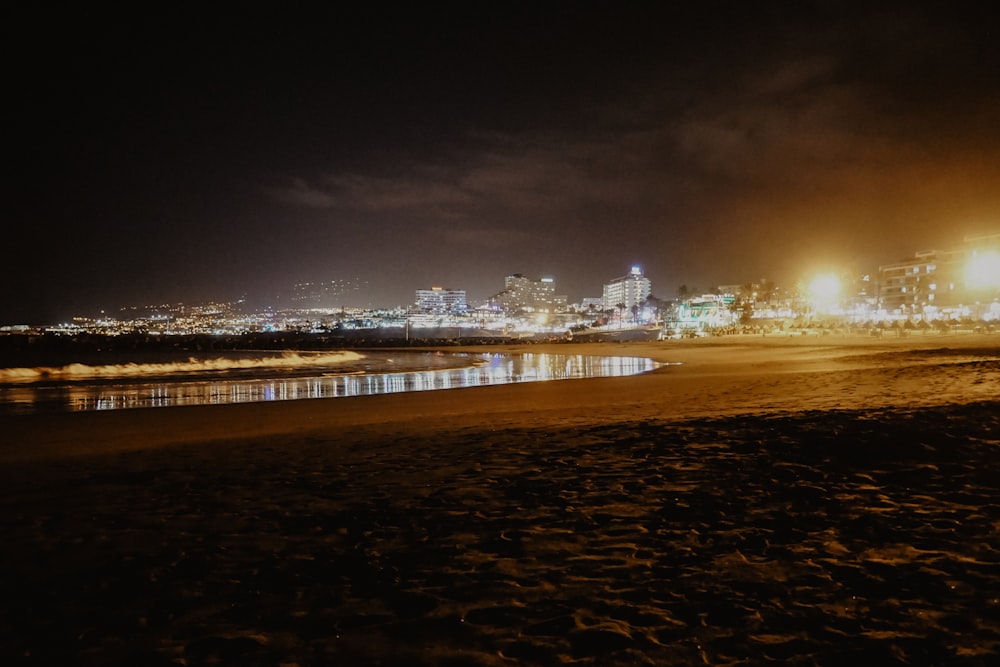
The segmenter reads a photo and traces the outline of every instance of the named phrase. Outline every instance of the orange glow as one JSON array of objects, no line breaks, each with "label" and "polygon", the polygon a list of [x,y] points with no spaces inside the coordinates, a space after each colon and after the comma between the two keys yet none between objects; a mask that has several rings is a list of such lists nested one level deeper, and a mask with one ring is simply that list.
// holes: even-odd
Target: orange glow
[{"label": "orange glow", "polygon": [[824,274],[813,279],[809,286],[809,292],[814,300],[825,302],[835,301],[839,295],[841,290],[840,280],[834,274]]},{"label": "orange glow", "polygon": [[968,286],[977,289],[1000,288],[1000,254],[993,252],[974,256],[970,261],[967,267],[966,278]]}]

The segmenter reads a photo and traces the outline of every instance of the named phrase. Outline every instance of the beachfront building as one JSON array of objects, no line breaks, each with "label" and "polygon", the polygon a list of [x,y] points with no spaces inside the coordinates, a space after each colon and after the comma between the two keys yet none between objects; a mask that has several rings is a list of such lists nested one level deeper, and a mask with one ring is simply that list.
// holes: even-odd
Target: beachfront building
[{"label": "beachfront building", "polygon": [[736,325],[738,321],[738,315],[732,308],[735,299],[732,295],[704,294],[699,297],[691,298],[679,304],[676,310],[677,326],[681,329],[690,329],[705,330]]},{"label": "beachfront building", "polygon": [[595,318],[603,315],[604,307],[604,302],[602,297],[584,297],[577,307],[578,312],[595,317]]},{"label": "beachfront building", "polygon": [[545,277],[538,279],[529,278],[521,274],[512,274],[505,277],[505,289],[489,299],[489,306],[494,310],[510,313],[523,312],[554,312],[564,309],[566,304],[566,297],[555,294],[555,283],[553,278]]},{"label": "beachfront building", "polygon": [[927,313],[955,305],[960,287],[960,268],[964,258],[962,250],[928,250],[917,252],[913,258],[879,267],[879,308],[891,316],[907,318],[915,316],[922,317]]},{"label": "beachfront building", "polygon": [[1000,234],[966,237],[961,245],[942,250],[928,250],[917,252],[912,258],[879,267],[878,294],[878,307],[890,319],[932,320],[965,317],[983,317],[996,310],[993,306],[1000,295],[1000,276],[991,277],[991,272],[1000,273],[995,267],[1000,261]]},{"label": "beachfront building", "polygon": [[468,308],[465,290],[455,290],[436,286],[429,289],[416,289],[416,307],[419,311],[427,313],[448,313],[452,314],[465,312]]},{"label": "beachfront building", "polygon": [[620,318],[630,317],[633,312],[637,315],[641,311],[652,291],[649,279],[645,277],[640,266],[632,266],[628,275],[613,280],[603,286],[603,310],[617,312]]}]

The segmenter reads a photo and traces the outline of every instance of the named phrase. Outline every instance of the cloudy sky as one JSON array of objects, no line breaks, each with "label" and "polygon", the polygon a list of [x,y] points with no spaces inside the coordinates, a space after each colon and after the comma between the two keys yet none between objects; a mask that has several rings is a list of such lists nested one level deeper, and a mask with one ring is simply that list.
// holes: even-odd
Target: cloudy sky
[{"label": "cloudy sky", "polygon": [[674,297],[680,284],[699,289],[766,278],[787,285],[818,268],[864,273],[927,248],[953,245],[969,234],[1000,230],[1000,20],[987,3],[871,2],[714,2],[482,2],[325,4],[275,3],[262,9],[203,3],[143,3],[125,10],[35,8],[11,15],[4,25],[7,164],[3,218],[6,276],[0,288],[0,323],[50,321],[124,305],[236,298],[277,305],[295,282],[356,278],[367,286],[346,305],[390,306],[412,302],[414,289],[439,285],[467,290],[473,302],[502,289],[504,275],[552,276],[570,300],[600,295],[602,284],[641,263],[660,297]]}]

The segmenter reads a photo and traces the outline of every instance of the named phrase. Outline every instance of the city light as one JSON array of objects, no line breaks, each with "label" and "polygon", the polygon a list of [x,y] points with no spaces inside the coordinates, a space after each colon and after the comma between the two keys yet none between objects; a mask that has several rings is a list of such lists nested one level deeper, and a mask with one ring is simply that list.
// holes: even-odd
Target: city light
[{"label": "city light", "polygon": [[966,269],[966,279],[968,286],[974,289],[983,289],[1000,288],[1000,253],[990,252],[973,256]]},{"label": "city light", "polygon": [[839,310],[839,301],[842,288],[840,279],[832,273],[818,275],[808,284],[808,296],[814,311],[820,313],[829,314]]},{"label": "city light", "polygon": [[826,274],[815,277],[809,286],[809,293],[814,299],[828,302],[835,299],[839,296],[841,289],[840,280],[834,274]]},{"label": "city light", "polygon": [[[963,245],[915,253],[914,257],[879,266],[877,274],[860,274],[845,270],[807,272],[791,291],[769,281],[719,285],[701,294],[682,285],[677,299],[654,297],[652,284],[639,265],[630,265],[628,273],[603,284],[603,295],[570,303],[566,295],[558,295],[554,277],[534,278],[516,273],[504,277],[504,289],[482,301],[470,303],[466,291],[437,285],[416,289],[412,303],[386,308],[305,305],[297,303],[251,308],[243,300],[123,306],[116,316],[103,311],[55,325],[0,324],[0,336],[50,333],[55,335],[238,336],[245,334],[286,332],[377,340],[405,337],[454,339],[505,336],[563,339],[570,330],[575,341],[590,333],[661,326],[665,332],[683,329],[723,334],[751,331],[904,323],[923,327],[936,322],[944,328],[967,320],[1000,321],[1000,236],[1000,232],[966,239]],[[343,281],[296,284],[296,294],[306,294],[317,285],[339,288]],[[295,296],[291,302],[315,299]]]}]

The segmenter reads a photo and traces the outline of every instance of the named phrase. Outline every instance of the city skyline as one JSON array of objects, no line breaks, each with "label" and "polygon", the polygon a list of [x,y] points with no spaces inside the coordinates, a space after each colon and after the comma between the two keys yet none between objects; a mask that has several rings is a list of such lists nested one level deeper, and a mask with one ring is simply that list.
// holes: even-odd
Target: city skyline
[{"label": "city skyline", "polygon": [[[238,304],[242,312],[330,310],[340,309],[386,311],[420,306],[421,293],[438,290],[461,292],[470,310],[490,307],[508,291],[512,279],[533,283],[547,283],[552,294],[562,290],[558,277],[547,275],[528,275],[518,272],[505,272],[502,277],[494,276],[497,282],[487,294],[470,294],[460,285],[432,285],[408,287],[410,299],[394,303],[372,303],[371,295],[365,292],[367,281],[359,277],[347,278],[329,277],[283,286],[274,296],[248,301],[244,290],[229,295],[215,294],[200,300],[184,300],[173,302],[120,303],[103,305],[46,322],[0,322],[0,326],[27,325],[51,325],[77,318],[90,318],[140,310],[152,312],[179,308],[206,309],[217,305],[229,308]],[[997,247],[1000,230],[983,235],[973,235],[941,244],[932,249],[911,250],[907,256],[855,271],[844,269],[829,271],[817,267],[799,274],[788,284],[777,283],[765,277],[736,279],[703,286],[682,282],[673,286],[653,286],[642,264],[631,264],[625,276],[591,277],[590,283],[599,284],[604,297],[585,293],[560,296],[562,306],[576,306],[586,301],[607,301],[607,288],[617,282],[637,277],[647,282],[648,295],[664,302],[679,301],[704,295],[720,294],[739,295],[748,286],[767,284],[775,297],[782,293],[786,298],[804,295],[812,289],[810,283],[816,279],[835,279],[845,286],[851,282],[866,285],[865,290],[874,288],[876,293],[867,296],[881,296],[882,269],[899,272],[899,268],[927,262],[926,257],[935,257],[942,252],[947,256],[962,258],[977,248],[989,258],[991,286],[996,280]],[[846,292],[841,296],[852,296]]]},{"label": "city skyline", "polygon": [[390,3],[350,9],[202,11],[144,18],[107,10],[19,8],[12,18],[10,158],[14,173],[4,205],[7,268],[0,301],[0,322],[51,322],[76,313],[137,303],[198,302],[244,293],[259,302],[296,283],[358,277],[374,306],[410,303],[415,288],[446,285],[485,299],[511,271],[555,276],[570,300],[599,295],[602,282],[640,263],[660,297],[671,297],[679,284],[701,287],[762,278],[786,284],[815,269],[865,271],[997,226],[1000,209],[1000,52],[989,7],[968,3],[782,3],[732,9],[726,4],[506,3],[405,5]]}]

